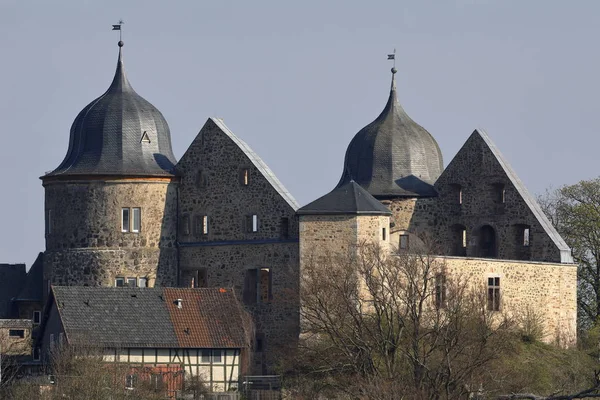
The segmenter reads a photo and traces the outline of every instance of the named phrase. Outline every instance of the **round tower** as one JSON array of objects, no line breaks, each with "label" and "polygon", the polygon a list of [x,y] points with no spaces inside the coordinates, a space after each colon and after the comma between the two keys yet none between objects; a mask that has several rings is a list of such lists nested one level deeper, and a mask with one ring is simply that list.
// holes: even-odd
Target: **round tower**
[{"label": "round tower", "polygon": [[120,41],[117,67],[112,83],[106,92],[86,106],[77,116],[71,127],[68,151],[62,163],[54,170],[41,177],[45,192],[46,249],[44,260],[45,278],[49,283],[61,285],[118,286],[125,285],[134,286],[175,285],[177,272],[176,227],[177,215],[177,178],[174,173],[175,158],[172,151],[169,127],[161,112],[134,91],[126,76],[122,59],[123,42]]},{"label": "round tower", "polygon": [[433,185],[443,170],[442,154],[436,141],[430,133],[409,117],[398,101],[395,80],[396,69],[392,67],[392,81],[389,97],[385,107],[377,118],[358,132],[351,141],[346,152],[343,174],[337,187],[341,187],[354,180],[392,211],[392,234],[390,238],[392,247],[407,248],[412,241],[419,240],[417,236],[427,232],[433,223],[437,192]]}]

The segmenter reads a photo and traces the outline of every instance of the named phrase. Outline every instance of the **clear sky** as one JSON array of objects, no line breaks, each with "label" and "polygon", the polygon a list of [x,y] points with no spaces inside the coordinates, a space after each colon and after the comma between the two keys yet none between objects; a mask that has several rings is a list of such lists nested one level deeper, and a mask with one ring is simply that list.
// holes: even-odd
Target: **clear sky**
[{"label": "clear sky", "polygon": [[361,1],[357,0],[247,1],[209,0],[152,1],[148,0],[58,1],[0,0],[0,167],[3,173],[0,197],[0,262],[31,262],[44,247],[43,222],[44,193],[39,176],[59,165],[67,151],[70,125],[80,110],[109,87],[116,63],[118,34],[110,26],[124,19],[124,63],[134,89],[163,112],[170,126],[175,155],[180,158],[208,117],[218,116],[259,154],[302,206],[332,189],[340,177],[345,150],[353,135],[376,117],[385,105],[389,90],[391,65],[385,56],[396,48],[399,98],[407,112],[439,141],[446,166],[474,129],[484,127],[532,193],[600,175],[598,125],[600,1],[518,0]]}]

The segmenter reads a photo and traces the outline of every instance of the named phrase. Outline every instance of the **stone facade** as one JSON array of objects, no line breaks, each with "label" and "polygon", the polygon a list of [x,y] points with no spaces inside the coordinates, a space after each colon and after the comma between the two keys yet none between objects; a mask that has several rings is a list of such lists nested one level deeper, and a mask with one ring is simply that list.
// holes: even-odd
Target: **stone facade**
[{"label": "stone facade", "polygon": [[256,373],[264,373],[275,362],[277,352],[294,343],[299,331],[298,312],[298,223],[295,215],[296,203],[261,160],[219,120],[209,119],[177,165],[177,170],[181,177],[179,196],[179,263],[182,285],[234,287],[253,315],[257,333],[254,356]]},{"label": "stone facade", "polygon": [[[46,248],[44,259],[44,279],[58,285],[115,286],[115,277],[147,277],[149,285],[176,286],[177,256],[176,240],[177,224],[177,183],[168,178],[130,178],[116,179],[107,178],[82,180],[45,180]],[[122,232],[122,208],[141,208],[141,226],[138,232]]]},{"label": "stone facade", "polygon": [[[565,243],[556,232],[537,204],[485,134],[476,130],[470,137],[436,182],[435,187],[438,191],[436,220],[434,233],[442,248],[442,254],[520,260],[530,260],[552,262],[572,262],[570,251]],[[463,229],[466,234],[466,249],[463,245]]]},{"label": "stone facade", "polygon": [[449,276],[459,276],[467,280],[472,285],[486,291],[488,278],[500,277],[501,302],[500,311],[504,312],[513,317],[518,321],[528,309],[540,316],[544,329],[544,341],[562,346],[571,346],[576,344],[577,290],[577,267],[573,264],[550,263],[526,261],[513,261],[455,257],[444,257],[439,259],[444,266]]}]

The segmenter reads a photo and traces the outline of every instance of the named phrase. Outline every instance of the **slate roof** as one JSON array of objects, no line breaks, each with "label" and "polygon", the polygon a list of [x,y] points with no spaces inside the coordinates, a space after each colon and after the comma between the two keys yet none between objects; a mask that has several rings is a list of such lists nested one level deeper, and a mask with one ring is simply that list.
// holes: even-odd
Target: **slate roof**
[{"label": "slate roof", "polygon": [[39,253],[35,261],[27,273],[24,284],[18,295],[16,296],[15,301],[23,301],[42,302],[43,300],[42,296],[43,292],[43,253]]},{"label": "slate roof", "polygon": [[26,319],[0,319],[0,328],[11,329],[29,329],[31,330],[33,326],[32,320]]},{"label": "slate roof", "polygon": [[[112,347],[202,348],[243,348],[246,344],[243,321],[246,316],[231,289],[207,288],[198,289],[146,288],[132,288],[59,286],[52,288],[54,303],[57,307],[69,343],[91,344]],[[183,306],[179,310],[173,302],[178,298],[183,299]]]},{"label": "slate roof", "polygon": [[398,102],[394,75],[396,71],[392,69],[392,83],[389,97],[386,106],[377,119],[358,132],[351,141],[346,152],[343,174],[338,184],[338,188],[352,180],[357,182],[376,198],[405,197],[429,197],[438,196],[433,184],[443,171],[443,162],[441,150],[432,135],[410,118]]},{"label": "slate roof", "polygon": [[[160,111],[136,93],[127,79],[122,60],[122,42],[119,42],[119,55],[115,75],[111,84],[107,91],[89,104],[79,113],[71,127],[68,152],[61,164],[53,171],[45,175],[44,178],[59,176],[88,175],[167,176],[171,176],[176,160],[172,151],[169,126]],[[145,132],[150,142],[141,141]]]},{"label": "slate roof", "polygon": [[216,124],[245,154],[253,164],[257,168],[273,187],[294,210],[298,209],[299,205],[295,199],[291,194],[278,179],[275,175],[262,159],[242,140],[235,135],[225,124],[223,120],[218,118],[209,118],[209,120]]},{"label": "slate roof", "polygon": [[547,234],[560,251],[561,259],[561,263],[573,263],[574,261],[572,257],[571,250],[564,240],[556,230],[543,211],[536,200],[529,192],[523,183],[499,150],[487,134],[483,129],[476,129],[472,135],[479,135],[489,148],[505,172],[507,176],[536,218]]},{"label": "slate roof", "polygon": [[308,204],[298,210],[296,214],[305,215],[324,215],[347,214],[382,215],[391,215],[391,211],[353,180],[336,188],[327,194]]}]

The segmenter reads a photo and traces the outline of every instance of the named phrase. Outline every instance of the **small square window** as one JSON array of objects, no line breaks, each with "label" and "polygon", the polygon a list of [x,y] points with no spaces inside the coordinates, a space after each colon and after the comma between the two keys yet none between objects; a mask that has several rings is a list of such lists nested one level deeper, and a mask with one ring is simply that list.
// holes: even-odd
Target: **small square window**
[{"label": "small square window", "polygon": [[122,223],[122,232],[129,232],[130,230],[130,209],[128,208],[122,208],[122,219],[121,217]]},{"label": "small square window", "polygon": [[132,211],[132,232],[140,232],[141,228],[141,208],[133,208]]},{"label": "small square window", "polygon": [[125,278],[121,277],[117,277],[115,280],[115,287],[124,287],[125,285]]},{"label": "small square window", "polygon": [[143,288],[147,287],[147,278],[143,277],[142,277],[138,279],[138,287]]},{"label": "small square window", "polygon": [[25,334],[25,331],[21,329],[10,329],[9,332],[9,337],[20,338],[24,338]]},{"label": "small square window", "polygon": [[33,311],[33,324],[37,325],[40,324],[41,320],[41,311]]},{"label": "small square window", "polygon": [[128,277],[127,280],[127,286],[130,287],[136,287],[137,285],[137,278],[133,277]]}]

